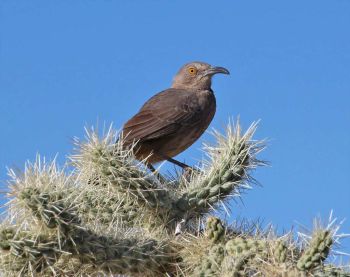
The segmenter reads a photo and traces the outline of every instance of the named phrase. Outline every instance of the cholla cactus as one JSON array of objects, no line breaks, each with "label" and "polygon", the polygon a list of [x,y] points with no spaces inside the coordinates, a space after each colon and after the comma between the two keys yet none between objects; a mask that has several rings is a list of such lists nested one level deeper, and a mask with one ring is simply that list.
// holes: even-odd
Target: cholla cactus
[{"label": "cholla cactus", "polygon": [[95,131],[88,131],[85,141],[76,140],[76,150],[65,167],[61,169],[53,162],[38,157],[34,163],[27,163],[23,174],[10,170],[7,216],[0,225],[0,276],[216,276],[350,276],[345,269],[325,263],[341,236],[337,234],[338,228],[333,221],[327,226],[317,225],[310,236],[302,235],[296,241],[291,233],[280,237],[269,231],[264,232],[255,227],[245,228],[237,225],[229,226],[217,217],[209,216],[212,211],[218,211],[230,199],[241,196],[242,190],[251,188],[254,181],[250,174],[253,169],[264,164],[255,157],[264,147],[263,141],[252,140],[257,126],[255,123],[243,134],[238,123],[228,125],[225,135],[214,132],[217,144],[204,146],[204,151],[209,155],[196,170],[177,177],[160,177],[148,171],[143,163],[134,159],[132,149],[122,149],[123,142],[111,128],[101,139]]}]

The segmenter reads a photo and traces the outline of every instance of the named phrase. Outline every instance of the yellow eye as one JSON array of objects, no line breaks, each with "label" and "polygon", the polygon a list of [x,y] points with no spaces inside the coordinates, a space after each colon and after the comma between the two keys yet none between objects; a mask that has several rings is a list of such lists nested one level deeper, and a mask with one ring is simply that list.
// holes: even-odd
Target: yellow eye
[{"label": "yellow eye", "polygon": [[191,67],[188,68],[188,73],[189,71],[190,75],[196,75],[197,73],[197,69],[196,68],[191,66]]}]

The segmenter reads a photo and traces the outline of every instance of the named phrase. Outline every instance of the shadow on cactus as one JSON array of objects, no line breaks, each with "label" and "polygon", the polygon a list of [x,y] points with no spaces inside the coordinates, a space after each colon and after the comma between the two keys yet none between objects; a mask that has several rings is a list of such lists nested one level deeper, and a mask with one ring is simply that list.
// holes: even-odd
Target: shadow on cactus
[{"label": "shadow on cactus", "polygon": [[95,130],[87,130],[85,141],[75,140],[76,148],[63,168],[59,168],[55,161],[48,162],[38,156],[35,162],[26,164],[24,172],[19,173],[9,169],[9,201],[6,205],[7,214],[0,226],[0,276],[116,276],[120,275],[133,276],[349,276],[345,269],[326,262],[341,237],[334,221],[324,227],[317,225],[311,235],[295,239],[292,233],[281,236],[275,235],[271,229],[263,232],[253,225],[249,229],[228,226],[218,218],[208,216],[210,212],[223,206],[225,202],[241,196],[241,192],[255,184],[250,171],[264,164],[256,158],[264,146],[263,141],[253,139],[257,124],[253,123],[244,134],[238,123],[228,125],[225,135],[214,130],[216,144],[203,146],[207,157],[193,172],[177,172],[177,178],[153,175],[142,162],[134,159],[132,149],[123,149],[121,140],[117,140],[119,134],[110,128],[101,138]]}]

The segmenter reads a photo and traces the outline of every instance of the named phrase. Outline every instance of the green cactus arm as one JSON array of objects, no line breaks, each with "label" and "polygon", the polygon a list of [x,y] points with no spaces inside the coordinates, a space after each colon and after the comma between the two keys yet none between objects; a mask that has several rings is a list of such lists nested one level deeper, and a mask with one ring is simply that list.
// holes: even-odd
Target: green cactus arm
[{"label": "green cactus arm", "polygon": [[110,272],[114,274],[144,274],[144,276],[152,276],[156,273],[160,273],[171,272],[175,259],[175,252],[167,241],[160,241],[153,239],[149,239],[123,238],[121,239],[98,235],[82,229],[76,229],[69,234],[69,239],[65,245],[64,249],[79,259],[83,263],[92,265],[104,272]]},{"label": "green cactus arm", "polygon": [[253,141],[252,138],[257,126],[254,122],[245,134],[241,134],[240,124],[237,121],[236,125],[228,125],[225,137],[216,131],[214,134],[217,140],[217,145],[213,146],[206,146],[205,149],[209,156],[209,161],[205,162],[206,165],[203,170],[199,173],[194,172],[192,179],[183,186],[184,188],[182,196],[178,199],[176,204],[177,208],[193,215],[199,215],[207,212],[217,204],[220,200],[224,200],[229,196],[239,196],[241,190],[249,188],[252,179],[249,171],[264,163],[257,160],[256,156],[264,147],[262,141]]},{"label": "green cactus arm", "polygon": [[297,263],[297,269],[304,271],[310,270],[319,266],[320,266],[323,261],[327,258],[331,248],[334,242],[331,230],[317,230],[313,235],[309,244],[309,245],[303,252]]},{"label": "green cactus arm", "polygon": [[[119,274],[144,274],[144,276],[151,276],[158,272],[159,274],[172,271],[175,256],[172,249],[169,244],[165,241],[160,242],[153,239],[147,239],[141,240],[134,238],[123,238],[119,239],[101,235],[97,235],[90,231],[77,228],[70,228],[66,234],[61,234],[61,238],[41,234],[39,235],[26,231],[15,232],[13,228],[1,229],[0,242],[0,248],[3,252],[1,262],[2,266],[8,271],[21,272],[30,275],[45,271],[49,266],[54,269],[62,254],[69,254],[71,259],[77,258],[83,264],[93,265],[97,270],[108,273]],[[66,265],[61,264],[59,269],[63,272]],[[6,258],[6,262],[4,259],[4,251],[8,252]]]},{"label": "green cactus arm", "polygon": [[147,172],[143,163],[135,160],[132,153],[132,149],[123,149],[122,144],[122,139],[117,140],[117,133],[111,130],[101,139],[95,131],[87,132],[87,142],[76,142],[77,146],[77,153],[71,156],[71,160],[73,164],[79,170],[79,178],[84,182],[88,182],[100,186],[107,186],[114,189],[118,193],[124,194],[128,197],[132,197],[141,203],[146,203],[149,209],[171,210],[173,200],[171,194],[165,185],[169,184],[162,184],[154,175]]},{"label": "green cactus arm", "polygon": [[[99,235],[81,226],[82,223],[75,208],[75,204],[66,200],[62,194],[55,192],[42,191],[38,188],[26,187],[18,193],[18,197],[24,207],[30,210],[35,218],[44,224],[49,229],[58,229],[52,233],[59,234],[55,242],[48,243],[24,238],[20,241],[6,239],[12,234],[6,231],[2,237],[6,238],[0,244],[5,248],[10,248],[12,252],[16,251],[14,255],[23,258],[33,259],[33,255],[39,259],[35,262],[37,271],[45,268],[39,263],[45,255],[47,251],[51,249],[52,254],[56,255],[58,250],[71,254],[77,257],[81,262],[96,266],[101,270],[107,272],[112,272],[116,274],[123,274],[141,272],[163,272],[170,270],[174,257],[170,244],[166,240],[160,241],[154,239],[126,238],[119,238],[103,235]],[[59,258],[58,254],[57,256],[51,258],[51,263],[55,263]],[[34,261],[27,260],[27,264]]]},{"label": "green cactus arm", "polygon": [[210,217],[207,219],[207,223],[205,233],[207,237],[212,243],[216,243],[220,241],[223,241],[225,236],[225,228],[220,219],[215,217]]},{"label": "green cactus arm", "polygon": [[36,234],[32,232],[22,230],[18,230],[13,226],[2,226],[0,233],[0,250],[2,250],[2,255],[0,261],[1,267],[6,270],[6,272],[15,276],[15,272],[21,272],[24,274],[30,272],[39,272],[53,265],[63,252],[60,248],[60,246],[56,239],[47,234]]}]

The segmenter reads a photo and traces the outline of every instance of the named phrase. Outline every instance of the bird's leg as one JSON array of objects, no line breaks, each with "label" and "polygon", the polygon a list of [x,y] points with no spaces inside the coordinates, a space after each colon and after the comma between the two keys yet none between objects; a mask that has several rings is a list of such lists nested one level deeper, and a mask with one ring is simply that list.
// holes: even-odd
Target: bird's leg
[{"label": "bird's leg", "polygon": [[148,163],[146,165],[150,170],[152,173],[157,173],[157,171],[152,164]]},{"label": "bird's leg", "polygon": [[156,155],[160,156],[161,158],[170,162],[184,169],[192,168],[190,166],[184,163],[178,161],[168,156],[158,152],[156,152]]},{"label": "bird's leg", "polygon": [[174,164],[179,166],[184,169],[191,168],[190,166],[184,163],[178,161],[170,157],[164,156],[166,160]]},{"label": "bird's leg", "polygon": [[156,179],[157,177],[159,181],[163,183],[166,183],[166,179],[156,170],[152,164],[148,163],[146,165],[149,169],[156,177]]},{"label": "bird's leg", "polygon": [[198,173],[202,171],[194,168],[184,163],[178,161],[166,155],[162,154],[158,152],[156,154],[166,160],[174,164],[179,166],[180,167],[184,170],[185,174],[189,174],[188,173],[193,171]]}]

